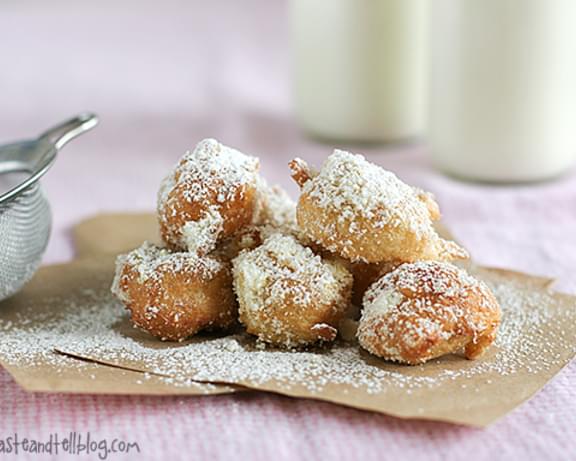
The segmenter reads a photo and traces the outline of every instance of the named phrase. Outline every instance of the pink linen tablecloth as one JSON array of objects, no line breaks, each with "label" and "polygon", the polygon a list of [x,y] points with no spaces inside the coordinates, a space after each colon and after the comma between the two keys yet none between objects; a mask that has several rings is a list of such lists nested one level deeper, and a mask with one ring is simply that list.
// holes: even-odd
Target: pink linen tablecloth
[{"label": "pink linen tablecloth", "polygon": [[[198,2],[101,2],[88,4],[63,1],[7,2],[0,4],[0,55],[3,61],[0,73],[0,143],[36,134],[51,124],[83,110],[93,110],[101,116],[101,125],[92,133],[68,146],[43,182],[54,211],[54,232],[44,262],[68,261],[74,255],[68,232],[79,219],[104,211],[152,210],[159,181],[185,150],[208,135],[260,157],[264,174],[296,195],[285,164],[296,154],[319,164],[331,148],[305,139],[298,130],[291,115],[286,3],[261,0]],[[51,433],[88,432],[96,439],[136,441],[141,449],[138,459],[317,459],[321,458],[446,460],[531,459],[545,460],[576,459],[576,364],[572,363],[530,401],[485,431],[432,422],[409,421],[313,402],[255,393],[204,398],[37,395],[24,392],[0,369],[0,442],[16,432],[21,437],[47,439]],[[433,191],[441,204],[446,223],[480,263],[557,277],[563,290],[576,291],[576,177],[570,175],[550,183],[518,187],[500,187],[463,183],[444,177],[430,167],[424,146],[399,145],[376,149],[351,146],[410,182]],[[6,459],[50,459],[39,455],[22,455]],[[134,459],[133,453],[110,455],[109,459]],[[70,459],[95,459],[86,455]]]}]

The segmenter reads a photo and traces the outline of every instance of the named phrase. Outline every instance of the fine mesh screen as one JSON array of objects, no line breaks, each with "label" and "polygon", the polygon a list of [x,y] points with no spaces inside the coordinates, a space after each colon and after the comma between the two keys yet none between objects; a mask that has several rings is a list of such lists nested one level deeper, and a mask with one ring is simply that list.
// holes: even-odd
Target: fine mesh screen
[{"label": "fine mesh screen", "polygon": [[16,197],[6,203],[0,204],[0,300],[7,298],[16,292],[30,279],[40,263],[50,234],[51,218],[48,204],[41,191],[39,185],[35,183]]}]

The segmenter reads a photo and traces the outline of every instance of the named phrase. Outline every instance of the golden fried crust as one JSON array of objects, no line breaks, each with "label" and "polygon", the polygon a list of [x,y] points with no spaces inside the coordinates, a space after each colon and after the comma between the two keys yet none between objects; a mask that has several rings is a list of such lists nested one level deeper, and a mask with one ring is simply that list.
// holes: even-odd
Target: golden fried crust
[{"label": "golden fried crust", "polygon": [[382,276],[391,271],[403,263],[399,262],[367,263],[360,262],[355,263],[348,263],[348,268],[353,276],[354,280],[352,291],[352,303],[357,306],[361,306],[364,295],[369,287]]},{"label": "golden fried crust", "polygon": [[297,222],[303,233],[325,249],[353,262],[378,263],[388,261],[412,262],[422,260],[435,260],[448,261],[467,257],[467,252],[453,242],[446,241],[438,236],[432,225],[433,220],[438,219],[440,215],[438,206],[430,194],[408,186],[391,173],[366,161],[363,157],[336,150],[328,159],[319,174],[314,176],[307,174],[308,166],[301,160],[290,164],[295,181],[300,185],[302,190],[297,207]]},{"label": "golden fried crust", "polygon": [[139,268],[129,262],[119,263],[114,290],[131,314],[131,319],[134,324],[162,340],[180,341],[189,337],[204,329],[217,329],[230,327],[237,319],[237,306],[232,287],[232,275],[229,265],[220,262],[207,270],[201,266],[182,264],[182,260],[169,259],[160,263],[144,276]]},{"label": "golden fried crust", "polygon": [[422,262],[413,264],[404,264],[380,279],[367,292],[364,299],[364,308],[358,331],[358,339],[361,346],[373,354],[389,360],[410,364],[419,364],[439,356],[463,350],[466,357],[472,359],[479,357],[494,340],[501,317],[501,312],[495,297],[485,284],[475,279],[456,267],[446,263],[432,262]]},{"label": "golden fried crust", "polygon": [[282,230],[286,233],[294,233],[297,227],[296,218],[296,204],[282,187],[276,185],[270,186],[263,178],[259,176],[257,182],[257,193],[258,201],[257,212],[254,218],[254,224],[260,226],[264,225],[273,227]]},{"label": "golden fried crust", "polygon": [[264,226],[249,226],[242,229],[230,238],[222,242],[214,252],[227,261],[231,261],[239,255],[244,250],[249,250],[259,247],[263,242]]},{"label": "golden fried crust", "polygon": [[[248,333],[257,336],[264,342],[289,348],[303,346],[321,341],[332,341],[336,338],[338,323],[345,311],[344,305],[335,301],[327,303],[304,304],[295,299],[295,295],[287,295],[278,302],[272,303],[265,312],[254,313],[240,298],[240,322],[245,326]],[[241,274],[236,283],[237,290],[241,293],[250,282]],[[299,282],[287,282],[285,286],[290,286],[295,290],[307,289]],[[273,286],[267,286],[263,292],[263,296],[272,297]],[[347,297],[346,291],[341,289],[338,297]]]},{"label": "golden fried crust", "polygon": [[439,239],[423,239],[418,235],[408,229],[399,230],[395,225],[380,225],[376,226],[375,222],[367,219],[343,218],[339,212],[328,209],[322,209],[308,194],[302,194],[298,202],[297,213],[297,220],[300,228],[304,230],[305,234],[326,249],[336,253],[349,260],[353,261],[375,263],[392,260],[399,260],[405,262],[413,262],[419,260],[453,259],[453,251],[444,251],[444,243],[452,243]]},{"label": "golden fried crust", "polygon": [[193,151],[187,151],[174,169],[162,182],[158,196],[158,213],[161,235],[166,245],[173,250],[207,254],[215,249],[217,244],[253,222],[258,204],[257,189],[259,162],[257,158],[245,155],[212,139],[200,141]]},{"label": "golden fried crust", "polygon": [[183,239],[183,230],[186,223],[199,221],[206,217],[208,211],[215,209],[222,219],[222,228],[215,240],[222,240],[230,237],[244,227],[252,223],[256,200],[256,190],[254,185],[237,185],[231,197],[222,203],[218,203],[218,185],[197,185],[204,188],[205,196],[201,201],[194,201],[186,198],[189,188],[193,187],[190,183],[180,184],[169,193],[166,201],[159,209],[158,213],[161,236],[168,247],[175,251],[182,251],[186,249]]},{"label": "golden fried crust", "polygon": [[298,236],[298,231],[296,221],[296,204],[280,186],[269,186],[263,178],[259,177],[257,183],[257,201],[256,214],[253,218],[254,224],[242,228],[229,238],[225,239],[218,246],[215,252],[225,259],[231,261],[243,250],[253,249],[261,245],[266,238],[277,233]]},{"label": "golden fried crust", "polygon": [[415,189],[417,194],[417,198],[427,206],[431,221],[438,221],[441,217],[441,215],[438,203],[434,199],[433,195],[423,190]]},{"label": "golden fried crust", "polygon": [[296,159],[291,160],[288,165],[291,171],[291,176],[296,183],[299,187],[303,187],[306,183],[318,174],[317,172],[310,168],[308,164],[303,160],[299,158],[294,158]]},{"label": "golden fried crust", "polygon": [[352,278],[342,264],[324,261],[310,250],[300,245],[293,237],[276,234],[268,238],[263,245],[251,251],[242,252],[234,261],[234,284],[240,307],[240,320],[246,327],[248,333],[258,336],[261,341],[283,347],[292,348],[304,346],[321,341],[332,341],[336,338],[338,324],[348,308],[351,292]]}]

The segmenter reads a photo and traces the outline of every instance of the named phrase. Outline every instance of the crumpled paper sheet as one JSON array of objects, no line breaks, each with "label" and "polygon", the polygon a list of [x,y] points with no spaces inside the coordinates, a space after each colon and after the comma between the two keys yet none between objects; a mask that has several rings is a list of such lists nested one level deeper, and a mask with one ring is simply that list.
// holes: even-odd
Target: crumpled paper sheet
[{"label": "crumpled paper sheet", "polygon": [[[357,408],[408,418],[432,419],[483,427],[506,414],[538,391],[575,356],[576,348],[576,297],[548,292],[552,280],[499,269],[472,268],[480,277],[498,284],[513,284],[523,292],[543,297],[541,308],[550,320],[534,331],[519,332],[527,336],[536,334],[537,338],[526,336],[526,343],[542,344],[539,349],[529,348],[520,350],[514,360],[520,360],[513,373],[498,373],[498,367],[488,367],[482,372],[474,373],[473,369],[480,364],[488,365],[498,357],[498,347],[494,346],[480,361],[468,361],[458,356],[448,356],[417,367],[390,364],[363,352],[358,355],[368,366],[405,376],[409,385],[411,378],[429,378],[432,383],[440,375],[444,376],[439,385],[410,387],[399,381],[384,382],[385,392],[368,392],[366,388],[339,383],[327,383],[313,390],[307,383],[287,383],[274,379],[263,382],[248,379],[225,382],[221,376],[214,376],[215,384],[194,382],[198,370],[188,369],[183,377],[192,380],[193,385],[172,384],[163,374],[162,364],[145,358],[126,360],[119,359],[117,354],[106,354],[106,343],[96,352],[87,355],[80,346],[79,352],[69,345],[59,348],[71,365],[57,372],[49,366],[31,367],[8,364],[5,357],[0,356],[0,361],[23,387],[30,390],[43,391],[160,394],[191,394],[224,393],[246,388],[273,392],[294,397],[319,399]],[[43,268],[21,294],[0,305],[0,322],[15,321],[17,312],[28,309],[27,317],[33,323],[49,310],[51,316],[62,315],[62,309],[45,301],[56,295],[76,296],[80,301],[86,288],[93,292],[108,290],[113,274],[114,255],[137,246],[145,239],[158,240],[154,215],[136,215],[102,215],[79,224],[73,231],[80,260],[67,264]],[[172,348],[172,344],[158,342],[137,330],[123,327],[121,333],[153,349]],[[77,369],[77,358],[82,358],[87,369]],[[353,343],[343,347],[358,348]],[[518,345],[525,339],[520,335]]]},{"label": "crumpled paper sheet", "polygon": [[[144,382],[141,372],[118,367],[104,366],[91,361],[74,359],[58,355],[56,351],[46,350],[43,355],[33,359],[14,362],[9,351],[2,355],[0,346],[0,363],[25,390],[39,392],[85,393],[94,394],[140,394],[149,395],[184,394],[217,394],[234,392],[236,387],[200,383],[187,389],[176,388],[155,374],[149,374]],[[81,306],[84,293],[95,291],[108,290],[114,265],[114,258],[109,255],[74,261],[75,262],[42,267],[28,285],[17,295],[0,303],[0,339],[8,329],[33,329],[48,321],[64,316],[77,306]],[[59,300],[73,298],[79,299],[71,306],[67,306]]]}]

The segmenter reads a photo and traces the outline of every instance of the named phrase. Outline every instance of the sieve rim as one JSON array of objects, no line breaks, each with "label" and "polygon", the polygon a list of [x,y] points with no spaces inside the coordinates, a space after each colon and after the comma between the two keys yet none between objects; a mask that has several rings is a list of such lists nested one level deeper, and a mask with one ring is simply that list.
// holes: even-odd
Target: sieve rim
[{"label": "sieve rim", "polygon": [[23,171],[30,174],[29,176],[4,194],[0,195],[0,204],[8,203],[10,201],[18,197],[22,193],[37,182],[50,168],[54,162],[56,157],[56,149],[52,147],[43,155],[47,158],[35,169],[33,171],[21,169],[15,169],[14,172],[21,172]]},{"label": "sieve rim", "polygon": [[0,205],[6,203],[15,198],[35,183],[48,171],[55,161],[58,152],[67,142],[86,131],[97,125],[98,119],[96,115],[92,113],[83,113],[64,122],[46,131],[35,140],[25,141],[22,143],[37,143],[39,146],[46,145],[46,149],[39,154],[40,159],[29,169],[18,168],[11,171],[29,173],[28,177],[6,192],[0,195]]}]

